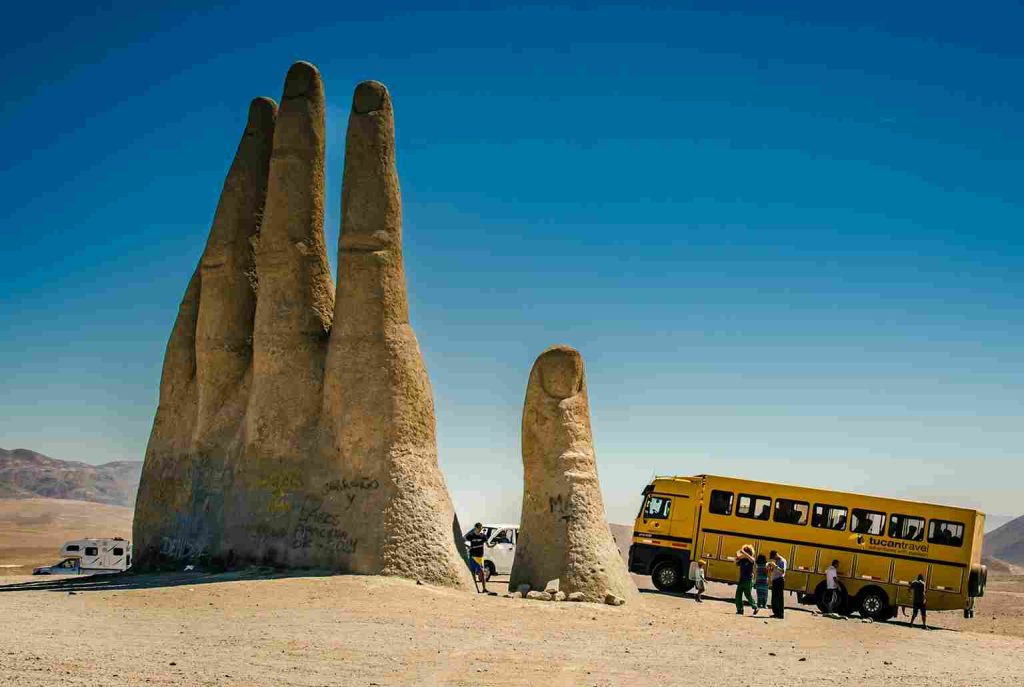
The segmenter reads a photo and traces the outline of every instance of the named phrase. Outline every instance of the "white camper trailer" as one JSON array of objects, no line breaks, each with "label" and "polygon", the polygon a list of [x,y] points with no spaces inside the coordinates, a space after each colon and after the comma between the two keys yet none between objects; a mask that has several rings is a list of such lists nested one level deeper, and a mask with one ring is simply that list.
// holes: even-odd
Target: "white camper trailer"
[{"label": "white camper trailer", "polygon": [[132,549],[129,541],[119,538],[73,540],[65,543],[61,548],[60,554],[64,558],[55,565],[36,568],[32,573],[38,575],[65,574],[88,574],[121,572],[127,570],[131,565]]}]

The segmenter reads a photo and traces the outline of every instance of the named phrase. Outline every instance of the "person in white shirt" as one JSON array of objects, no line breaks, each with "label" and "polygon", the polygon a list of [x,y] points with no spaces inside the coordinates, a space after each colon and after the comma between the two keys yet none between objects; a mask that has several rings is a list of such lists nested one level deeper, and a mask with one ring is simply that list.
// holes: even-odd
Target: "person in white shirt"
[{"label": "person in white shirt", "polygon": [[787,571],[788,563],[784,557],[776,551],[772,550],[769,555],[769,571],[771,579],[771,598],[772,612],[773,616],[780,619],[784,618],[785,602],[784,603],[785,577]]},{"label": "person in white shirt", "polygon": [[830,612],[836,612],[839,600],[839,595],[838,570],[839,562],[836,558],[827,569],[825,573],[826,579],[826,595],[824,601],[825,608]]}]

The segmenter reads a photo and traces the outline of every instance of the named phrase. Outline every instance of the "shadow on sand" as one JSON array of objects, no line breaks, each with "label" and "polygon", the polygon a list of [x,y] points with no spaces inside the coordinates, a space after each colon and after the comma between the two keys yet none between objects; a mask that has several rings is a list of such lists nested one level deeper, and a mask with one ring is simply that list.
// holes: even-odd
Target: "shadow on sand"
[{"label": "shadow on sand", "polygon": [[11,592],[33,592],[43,591],[67,593],[116,591],[200,585],[200,584],[307,577],[323,577],[335,574],[327,571],[317,570],[304,570],[286,571],[270,568],[248,568],[243,570],[213,573],[198,571],[100,574],[69,577],[43,577],[38,580],[9,584],[0,584],[0,593]]},{"label": "shadow on sand", "polygon": [[[693,592],[663,592],[652,589],[639,589],[641,594],[669,596],[694,601]],[[785,610],[787,614],[794,613],[809,614],[831,619],[822,615],[812,608],[795,607],[787,605]],[[900,620],[891,619],[887,621],[879,621],[885,624],[898,627],[923,629],[919,624],[911,626],[907,619]],[[703,599],[710,602],[726,603],[731,606],[735,605],[734,597],[705,595]],[[770,608],[763,609],[756,617],[749,613],[749,606],[745,604],[745,615],[752,618],[765,619],[772,618]],[[957,629],[929,626],[926,631],[939,631],[960,632]],[[849,622],[863,622],[859,616],[847,616],[845,620]]]}]

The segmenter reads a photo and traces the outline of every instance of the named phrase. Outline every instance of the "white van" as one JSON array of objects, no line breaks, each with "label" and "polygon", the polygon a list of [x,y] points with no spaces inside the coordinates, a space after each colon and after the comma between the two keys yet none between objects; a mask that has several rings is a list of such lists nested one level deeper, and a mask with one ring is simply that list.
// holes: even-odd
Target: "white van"
[{"label": "white van", "polygon": [[64,558],[59,563],[34,569],[33,575],[67,574],[71,575],[121,572],[126,570],[131,566],[132,550],[131,543],[122,538],[117,538],[73,540],[65,543],[61,548],[60,554]]},{"label": "white van", "polygon": [[483,527],[487,537],[484,555],[484,564],[487,579],[494,575],[510,575],[514,558],[519,526],[511,524],[488,524]]}]

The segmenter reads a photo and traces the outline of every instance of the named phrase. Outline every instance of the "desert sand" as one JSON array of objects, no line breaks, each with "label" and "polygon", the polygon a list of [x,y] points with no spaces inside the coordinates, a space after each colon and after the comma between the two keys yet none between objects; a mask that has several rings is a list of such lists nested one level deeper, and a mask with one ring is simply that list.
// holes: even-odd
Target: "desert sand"
[{"label": "desert sand", "polygon": [[[1000,580],[980,603],[977,621],[961,621],[952,614],[934,614],[939,629],[926,631],[898,622],[866,624],[856,619],[836,621],[793,607],[784,621],[735,615],[726,586],[711,585],[711,600],[699,606],[691,598],[644,592],[639,602],[620,607],[584,603],[546,602],[479,595],[392,578],[349,576],[266,577],[253,571],[213,575],[186,573],[54,581],[29,578],[0,587],[0,613],[5,627],[0,659],[0,685],[456,685],[527,685],[746,684],[784,674],[787,685],[1020,685],[1024,670],[1024,618],[1021,614],[1024,578]],[[998,623],[985,621],[1012,598],[1011,614]]]}]

